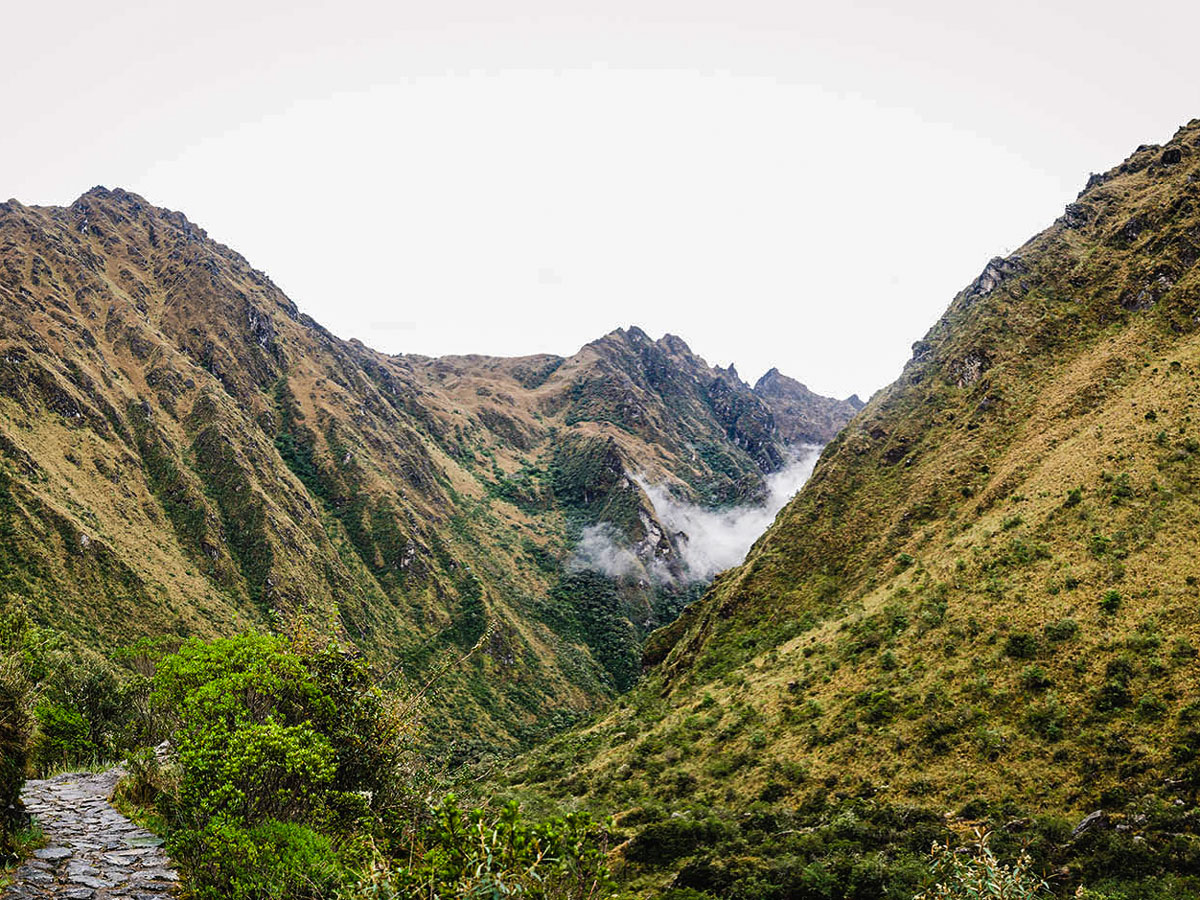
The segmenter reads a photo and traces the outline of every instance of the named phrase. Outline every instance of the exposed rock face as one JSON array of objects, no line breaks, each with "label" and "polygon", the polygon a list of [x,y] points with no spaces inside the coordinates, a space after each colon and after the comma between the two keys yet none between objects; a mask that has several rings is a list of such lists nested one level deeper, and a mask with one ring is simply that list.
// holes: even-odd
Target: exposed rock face
[{"label": "exposed rock face", "polygon": [[976,298],[989,296],[999,286],[1005,282],[1028,271],[1019,257],[1014,256],[1007,258],[996,257],[991,260],[977,279],[967,290],[968,297]]},{"label": "exposed rock face", "polygon": [[962,360],[955,365],[955,381],[958,387],[967,387],[977,382],[989,364],[986,354],[976,351],[971,351],[964,356]]},{"label": "exposed rock face", "polygon": [[864,404],[855,394],[843,401],[821,396],[811,391],[804,385],[773,368],[758,380],[754,387],[754,392],[772,412],[780,435],[789,443],[822,445],[828,443],[854,416]]},{"label": "exposed rock face", "polygon": [[1066,206],[1064,214],[1061,220],[1068,228],[1080,228],[1087,224],[1092,214],[1092,209],[1085,204],[1079,203],[1071,203]]}]

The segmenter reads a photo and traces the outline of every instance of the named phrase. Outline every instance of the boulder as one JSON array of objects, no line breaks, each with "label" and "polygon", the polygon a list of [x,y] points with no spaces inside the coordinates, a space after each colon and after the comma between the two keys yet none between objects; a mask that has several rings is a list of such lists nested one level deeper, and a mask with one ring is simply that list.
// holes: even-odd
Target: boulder
[{"label": "boulder", "polygon": [[1072,840],[1090,831],[1105,828],[1109,822],[1106,813],[1102,810],[1096,810],[1084,817],[1071,833]]}]

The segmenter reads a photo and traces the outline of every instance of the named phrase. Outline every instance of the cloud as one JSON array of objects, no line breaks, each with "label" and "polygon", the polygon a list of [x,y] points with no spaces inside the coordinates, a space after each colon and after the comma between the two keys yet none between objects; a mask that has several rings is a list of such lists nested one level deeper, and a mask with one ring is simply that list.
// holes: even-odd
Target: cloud
[{"label": "cloud", "polygon": [[[657,518],[673,536],[686,581],[709,581],[719,572],[742,563],[753,544],[774,521],[778,513],[808,479],[820,454],[821,447],[804,446],[798,449],[784,468],[766,478],[767,495],[761,503],[713,509],[681,501],[673,496],[665,486],[651,484],[643,478],[636,479],[653,505]],[[674,580],[660,560],[641,560],[618,530],[606,523],[586,527],[566,568],[571,571],[590,570],[599,571],[613,578],[648,578],[659,583]]]},{"label": "cloud", "polygon": [[606,522],[584,528],[573,555],[566,565],[569,571],[591,570],[601,572],[615,579],[638,576],[644,572],[644,566],[616,529]]},{"label": "cloud", "polygon": [[664,485],[652,485],[640,478],[638,482],[651,501],[659,520],[674,534],[679,536],[677,542],[687,576],[692,581],[709,580],[719,572],[741,563],[754,543],[774,521],[778,513],[809,478],[820,454],[820,447],[801,447],[783,469],[766,477],[767,495],[763,503],[713,509],[683,502],[673,497]]}]

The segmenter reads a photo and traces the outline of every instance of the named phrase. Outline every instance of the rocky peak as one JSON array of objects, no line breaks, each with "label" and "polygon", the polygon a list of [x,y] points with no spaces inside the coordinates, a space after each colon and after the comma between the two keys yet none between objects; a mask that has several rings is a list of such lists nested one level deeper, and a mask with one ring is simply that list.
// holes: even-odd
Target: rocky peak
[{"label": "rocky peak", "polygon": [[827,444],[857,412],[863,405],[856,395],[851,399],[839,400],[817,394],[801,383],[783,374],[776,368],[772,368],[756,382],[753,391],[772,411],[776,426],[784,440],[789,443],[814,444]]}]

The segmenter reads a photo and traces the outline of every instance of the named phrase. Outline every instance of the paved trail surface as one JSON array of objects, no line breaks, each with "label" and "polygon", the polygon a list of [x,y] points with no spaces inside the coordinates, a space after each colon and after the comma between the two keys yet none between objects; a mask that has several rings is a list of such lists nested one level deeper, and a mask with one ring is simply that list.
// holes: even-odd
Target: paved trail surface
[{"label": "paved trail surface", "polygon": [[167,900],[176,896],[178,878],[154,835],[138,827],[116,811],[107,800],[122,773],[118,768],[97,774],[80,773],[27,782],[22,797],[28,810],[45,833],[46,845],[16,870],[13,884],[0,895],[5,900],[28,898],[54,898],[64,900],[107,900],[112,897],[127,900]]}]

